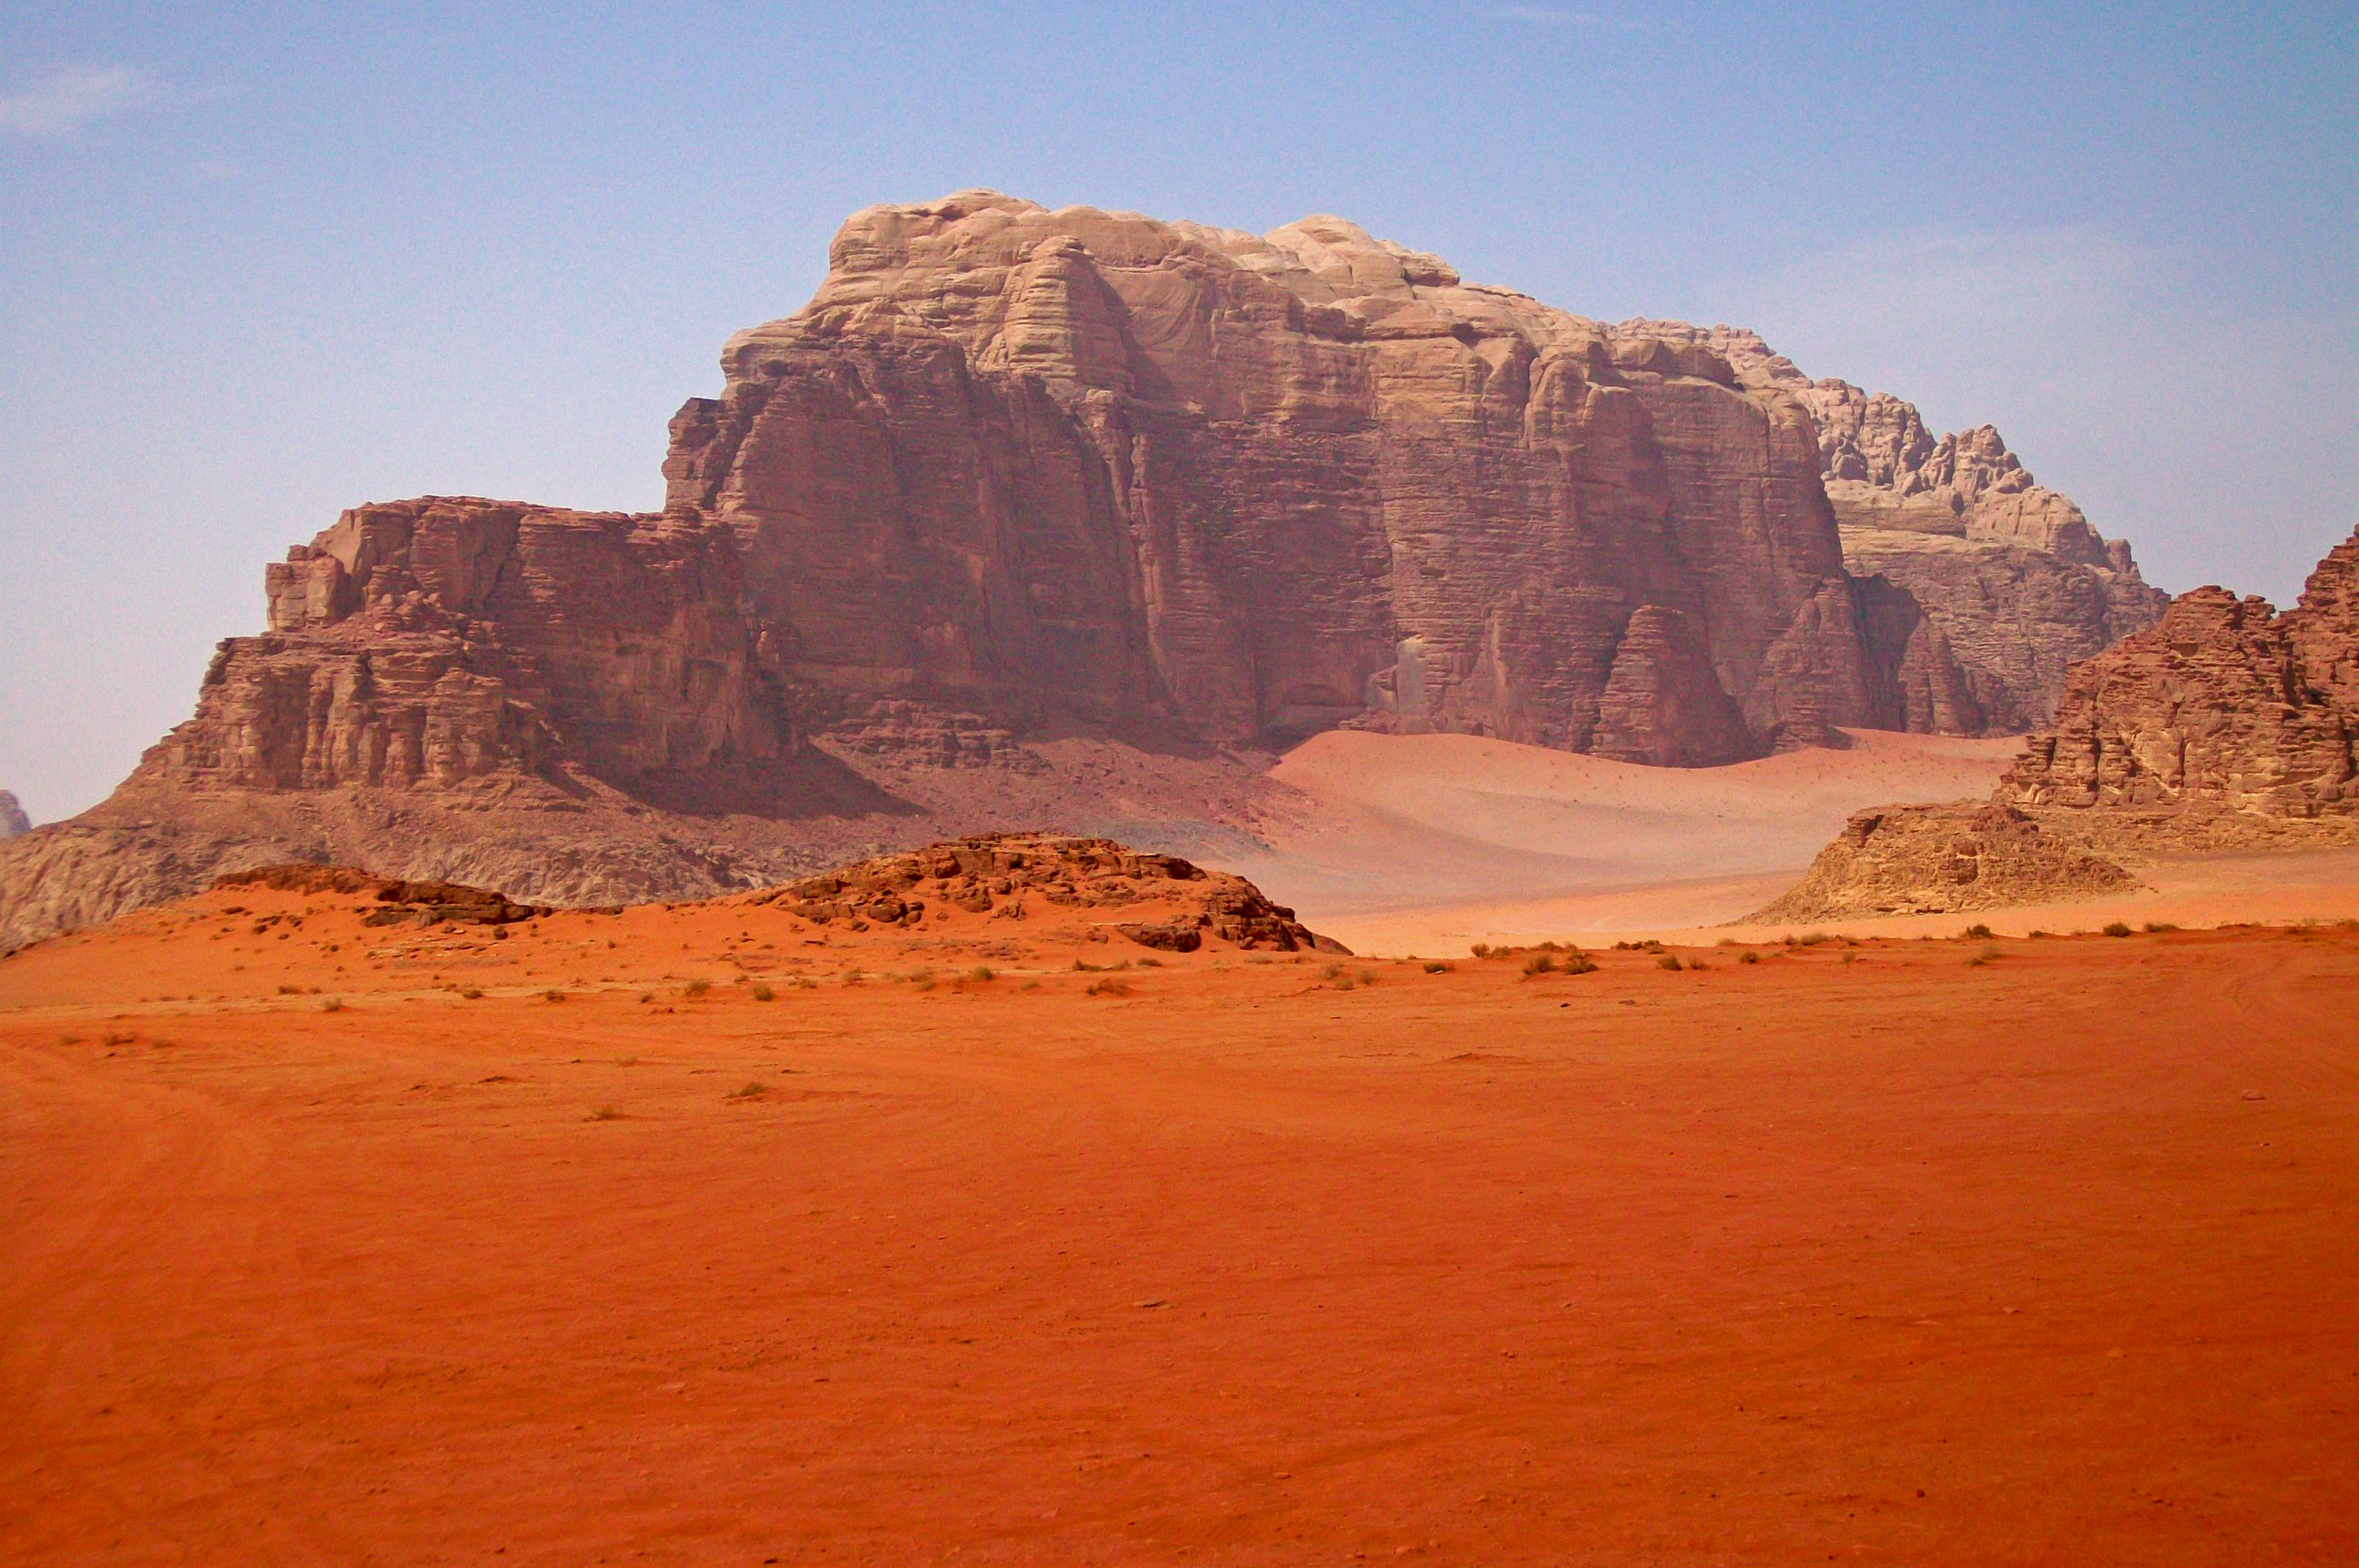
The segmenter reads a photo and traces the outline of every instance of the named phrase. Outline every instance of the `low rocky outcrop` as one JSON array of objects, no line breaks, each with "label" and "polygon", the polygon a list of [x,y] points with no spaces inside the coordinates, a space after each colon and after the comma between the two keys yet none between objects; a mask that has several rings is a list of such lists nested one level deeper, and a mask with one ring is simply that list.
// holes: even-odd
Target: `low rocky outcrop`
[{"label": "low rocky outcrop", "polygon": [[1141,918],[1110,920],[1113,930],[1142,946],[1192,953],[1209,937],[1245,949],[1346,951],[1300,925],[1290,909],[1271,903],[1245,879],[1210,871],[1177,856],[1139,851],[1108,838],[1010,833],[981,835],[871,860],[754,894],[747,903],[770,905],[817,925],[864,931],[877,927],[917,926],[935,909],[1016,921],[1035,913],[1098,911],[1115,917],[1136,910]]},{"label": "low rocky outcrop", "polygon": [[529,920],[549,912],[544,908],[516,903],[497,892],[454,883],[412,881],[379,877],[354,869],[299,862],[258,867],[217,877],[212,884],[215,889],[256,888],[285,892],[366,895],[379,906],[365,916],[365,925],[506,925]]},{"label": "low rocky outcrop", "polygon": [[2089,850],[2045,832],[2031,816],[2008,806],[1972,803],[1879,808],[1856,814],[1815,860],[1799,883],[1765,908],[1745,918],[1745,924],[1805,923],[1835,919],[1962,911],[2082,898],[2135,887],[2136,880],[2124,868]]},{"label": "low rocky outcrop", "polygon": [[15,795],[6,791],[0,791],[0,839],[30,831],[32,825]]}]

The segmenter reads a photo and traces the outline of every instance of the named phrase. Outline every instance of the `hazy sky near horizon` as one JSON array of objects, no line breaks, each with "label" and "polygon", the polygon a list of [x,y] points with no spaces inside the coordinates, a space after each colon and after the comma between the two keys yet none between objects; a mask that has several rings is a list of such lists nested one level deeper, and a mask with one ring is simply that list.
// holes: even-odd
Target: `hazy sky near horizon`
[{"label": "hazy sky near horizon", "polygon": [[636,510],[658,502],[665,422],[685,396],[716,392],[723,340],[804,302],[846,212],[973,186],[1259,231],[1325,211],[1582,314],[1745,323],[1804,366],[1914,399],[1937,430],[1986,421],[2171,590],[2215,580],[2289,603],[2310,565],[2359,519],[2359,12],[2349,6],[1714,5],[1567,5],[220,7],[0,5],[0,778],[43,821],[93,804],[191,704],[214,640],[262,626],[261,567],[359,502],[439,492]]}]

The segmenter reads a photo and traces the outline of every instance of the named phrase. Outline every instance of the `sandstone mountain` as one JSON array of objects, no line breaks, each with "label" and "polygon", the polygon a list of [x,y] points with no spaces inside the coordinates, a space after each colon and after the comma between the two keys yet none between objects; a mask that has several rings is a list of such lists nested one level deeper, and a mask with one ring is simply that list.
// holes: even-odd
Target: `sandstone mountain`
[{"label": "sandstone mountain", "polygon": [[2287,846],[2359,840],[2359,532],[2320,562],[2294,611],[2279,615],[2265,601],[2206,586],[2177,598],[2158,623],[2073,667],[2053,727],[2034,736],[1989,803],[1863,812],[1819,858],[1799,887],[1754,918],[1774,920],[1985,907],[2110,890],[2126,874],[2087,851],[2126,860],[2207,847]]},{"label": "sandstone mountain", "polygon": [[[0,945],[190,889],[219,870],[290,859],[357,863],[388,875],[477,882],[531,902],[606,902],[752,886],[855,852],[1012,825],[1109,831],[1163,849],[1215,841],[1270,804],[1258,765],[1269,752],[1332,726],[1464,730],[1650,763],[1705,765],[1837,740],[1835,726],[1975,733],[2037,708],[2064,657],[2136,619],[2135,568],[1981,433],[1919,451],[1777,359],[1746,335],[1645,322],[1612,327],[1462,279],[1444,263],[1322,217],[1254,234],[973,193],[854,214],[834,240],[828,277],[806,308],[730,341],[720,397],[690,399],[672,422],[663,511],[626,516],[452,497],[358,507],[268,573],[269,631],[223,643],[197,707],[104,805],[0,854]],[[2001,576],[2092,583],[2076,621],[2021,584],[1982,584],[1987,616],[1946,564],[1921,575],[1939,593],[1853,568],[1832,492],[1920,521],[1873,530],[1955,546]],[[1851,450],[1884,456],[1848,476]]]},{"label": "sandstone mountain", "polygon": [[28,832],[32,824],[13,792],[0,791],[0,839]]}]

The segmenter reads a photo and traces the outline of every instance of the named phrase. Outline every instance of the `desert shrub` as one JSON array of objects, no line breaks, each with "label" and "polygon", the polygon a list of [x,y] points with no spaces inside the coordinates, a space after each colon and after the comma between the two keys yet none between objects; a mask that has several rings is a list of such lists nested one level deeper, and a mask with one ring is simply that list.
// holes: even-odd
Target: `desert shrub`
[{"label": "desert shrub", "polygon": [[332,1013],[342,1011],[343,1003],[341,998],[330,997],[321,1001],[321,1011]]},{"label": "desert shrub", "polygon": [[2132,935],[2132,928],[2125,923],[2117,921],[2107,924],[2103,929],[2103,935],[2113,937],[2125,937]]},{"label": "desert shrub", "polygon": [[929,969],[920,969],[912,973],[908,979],[913,989],[922,991],[928,991],[933,989],[936,983],[934,974]]},{"label": "desert shrub", "polygon": [[749,993],[755,1000],[765,1002],[772,1000],[776,994],[774,989],[766,983],[757,983],[753,985]]},{"label": "desert shrub", "polygon": [[741,1101],[762,1098],[766,1093],[767,1087],[758,1081],[749,1081],[738,1088],[729,1093],[725,1098]]},{"label": "desert shrub", "polygon": [[2042,929],[2033,929],[2027,933],[2028,939],[2046,939],[2050,934]]},{"label": "desert shrub", "polygon": [[1657,963],[1659,968],[1669,971],[1679,971],[1684,968],[1680,958],[1674,954],[1666,952],[1658,957]]},{"label": "desert shrub", "polygon": [[588,1114],[587,1119],[594,1121],[607,1121],[620,1119],[622,1114],[618,1107],[609,1104],[603,1104],[592,1107]]},{"label": "desert shrub", "polygon": [[1756,951],[1747,950],[1740,954],[1737,960],[1740,964],[1748,965],[1756,965],[1760,960],[1760,956]]},{"label": "desert shrub", "polygon": [[690,997],[703,996],[711,989],[711,981],[707,979],[699,977],[689,979],[683,986],[684,994]]},{"label": "desert shrub", "polygon": [[1447,962],[1437,960],[1429,960],[1422,965],[1425,973],[1431,974],[1440,974],[1452,972],[1454,967]]},{"label": "desert shrub", "polygon": [[967,980],[978,983],[989,982],[996,979],[995,971],[986,965],[977,965],[968,970],[964,977]]},{"label": "desert shrub", "polygon": [[543,992],[544,999],[552,1003],[563,1002],[566,999],[566,993],[561,989],[555,988],[549,988]]},{"label": "desert shrub", "polygon": [[1975,923],[1965,928],[1963,935],[1970,939],[1989,939],[1993,935],[1992,929],[1985,924]]},{"label": "desert shrub", "polygon": [[1133,995],[1133,989],[1125,982],[1118,979],[1105,979],[1093,982],[1085,990],[1085,995],[1119,998]]},{"label": "desert shrub", "polygon": [[1488,943],[1476,942],[1470,946],[1470,955],[1476,959],[1487,958],[1492,953],[1492,946]]},{"label": "desert shrub", "polygon": [[462,989],[460,993],[463,1000],[480,1000],[484,994],[481,988],[471,986]]},{"label": "desert shrub", "polygon": [[277,987],[277,994],[284,996],[303,994],[303,987],[288,983],[281,983]]},{"label": "desert shrub", "polygon": [[1164,961],[1158,957],[1148,956],[1140,957],[1135,961],[1139,968],[1161,968]]},{"label": "desert shrub", "polygon": [[1569,975],[1579,975],[1595,972],[1599,965],[1586,953],[1575,949],[1562,961],[1562,971]]},{"label": "desert shrub", "polygon": [[1522,973],[1527,978],[1554,972],[1558,965],[1553,955],[1546,953],[1537,953],[1526,958],[1522,966]]},{"label": "desert shrub", "polygon": [[1856,962],[1858,958],[1856,952],[1846,949],[1841,956],[1842,964],[1848,966]]},{"label": "desert shrub", "polygon": [[1794,945],[1805,947],[1810,947],[1823,944],[1832,939],[1823,932],[1811,932],[1796,938],[1788,939]]},{"label": "desert shrub", "polygon": [[2175,924],[2165,922],[2147,922],[2143,927],[2147,934],[2159,934],[2174,932],[2180,928]]}]

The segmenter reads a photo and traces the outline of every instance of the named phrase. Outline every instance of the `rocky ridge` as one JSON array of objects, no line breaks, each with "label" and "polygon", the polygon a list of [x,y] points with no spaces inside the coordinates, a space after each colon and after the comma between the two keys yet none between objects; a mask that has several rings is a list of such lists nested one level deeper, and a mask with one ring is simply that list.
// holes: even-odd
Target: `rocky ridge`
[{"label": "rocky ridge", "polygon": [[2118,860],[2190,849],[2359,842],[2359,532],[2320,562],[2295,609],[2281,615],[2265,601],[2208,585],[2177,598],[2158,623],[2072,668],[2053,728],[2034,735],[1989,802],[1863,812],[1820,856],[1797,888],[1749,920],[1804,919],[1984,907],[2107,892],[2129,880]]},{"label": "rocky ridge", "polygon": [[[687,896],[774,881],[860,849],[1021,823],[1189,841],[1252,828],[1267,752],[1325,727],[1464,730],[1651,763],[1704,765],[1835,741],[1837,726],[1978,732],[1990,724],[1989,686],[1927,602],[1889,579],[1847,570],[1811,389],[1694,328],[1603,324],[1462,279],[1445,264],[1323,216],[1256,235],[976,192],[853,214],[832,245],[830,275],[805,309],[732,339],[720,397],[689,399],[672,423],[662,512],[627,516],[450,496],[358,507],[267,572],[268,631],[223,643],[196,708],[103,806],[0,850],[0,945],[187,891],[221,871],[292,859],[360,862],[390,875],[477,881],[540,903]],[[1917,462],[2014,529],[2063,549],[2080,537],[2012,478],[1955,458]]]}]

